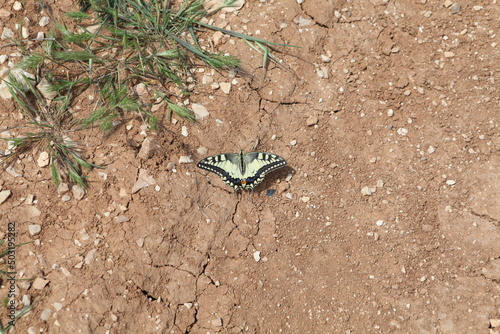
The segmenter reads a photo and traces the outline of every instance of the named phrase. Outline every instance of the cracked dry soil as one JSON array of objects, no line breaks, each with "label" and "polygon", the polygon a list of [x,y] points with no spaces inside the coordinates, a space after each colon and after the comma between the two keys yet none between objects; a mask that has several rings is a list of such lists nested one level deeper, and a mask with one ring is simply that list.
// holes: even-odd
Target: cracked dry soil
[{"label": "cracked dry soil", "polygon": [[[498,41],[500,10],[496,0],[468,2],[421,0],[395,1],[249,0],[240,11],[215,16],[215,25],[302,48],[280,48],[283,66],[271,63],[264,78],[262,59],[243,42],[224,36],[214,48],[242,58],[244,71],[233,78],[208,71],[196,74],[213,76],[214,82],[232,82],[229,94],[202,84],[191,100],[207,107],[210,116],[193,125],[180,120],[151,136],[161,149],[151,158],[144,161],[136,156],[143,138],[140,120],[132,120],[107,135],[95,129],[78,139],[86,145],[89,161],[107,167],[89,172],[91,186],[83,200],[62,201],[50,179],[50,171],[36,166],[36,157],[26,156],[15,165],[21,176],[1,173],[1,188],[12,190],[12,196],[1,205],[1,228],[5,231],[9,221],[16,222],[19,242],[36,240],[17,251],[17,268],[28,277],[39,277],[50,281],[41,291],[19,282],[18,299],[27,294],[37,306],[17,322],[14,332],[75,333],[500,333],[500,209],[499,58]],[[183,155],[190,155],[195,162],[204,157],[195,150],[206,146],[209,155],[225,152],[261,150],[278,154],[288,160],[288,166],[269,175],[253,194],[234,195],[218,177],[196,168],[195,163],[166,167]],[[30,31],[36,34],[40,17],[48,15],[27,1],[22,11],[12,11],[13,1],[4,1],[2,7],[13,13],[1,22],[12,29],[25,16],[31,21]],[[17,125],[20,117],[10,100],[2,105],[2,129]],[[141,168],[156,180],[155,185],[130,193]],[[74,9],[71,1],[47,1],[55,18],[64,19],[63,12]],[[28,233],[28,224],[41,224],[41,233],[32,236]],[[204,40],[206,47],[214,47],[211,33]],[[53,310],[47,320],[40,319],[44,309]],[[266,197],[266,189],[277,189],[275,196]],[[2,280],[2,296],[7,293],[8,283]],[[181,126],[187,126],[189,136],[181,136]],[[37,200],[32,204],[24,203],[29,194]],[[16,50],[3,48],[5,55]]]}]

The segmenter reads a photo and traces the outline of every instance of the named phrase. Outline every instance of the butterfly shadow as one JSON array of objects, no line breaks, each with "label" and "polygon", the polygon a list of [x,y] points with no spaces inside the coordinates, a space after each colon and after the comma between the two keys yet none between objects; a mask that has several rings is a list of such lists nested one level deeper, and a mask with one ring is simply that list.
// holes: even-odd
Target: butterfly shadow
[{"label": "butterfly shadow", "polygon": [[[289,174],[295,174],[295,170],[291,166],[287,165],[286,166],[271,172],[266,175],[263,181],[259,184],[250,192],[259,195],[265,193],[268,197],[272,197],[277,195],[277,191],[269,196],[269,191],[276,190],[287,190],[289,187],[285,180]],[[280,179],[280,183],[275,182]]]}]

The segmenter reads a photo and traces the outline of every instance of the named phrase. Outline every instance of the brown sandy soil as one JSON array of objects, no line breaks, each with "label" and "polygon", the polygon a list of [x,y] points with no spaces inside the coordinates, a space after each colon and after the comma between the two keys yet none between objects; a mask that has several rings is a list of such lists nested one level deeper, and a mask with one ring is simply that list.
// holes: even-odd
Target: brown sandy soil
[{"label": "brown sandy soil", "polygon": [[[499,82],[500,58],[498,43],[500,8],[496,0],[463,2],[423,0],[394,1],[266,0],[247,2],[240,11],[215,16],[215,24],[276,42],[296,45],[302,48],[280,48],[283,67],[272,64],[263,80],[262,59],[243,42],[224,36],[215,47],[243,59],[245,73],[230,77],[215,72],[213,81],[232,83],[230,94],[202,84],[190,101],[203,104],[211,115],[195,124],[180,121],[166,125],[161,133],[142,132],[140,120],[130,120],[108,135],[95,128],[79,140],[86,144],[88,161],[107,167],[89,172],[90,187],[83,200],[62,201],[47,168],[38,168],[36,155],[26,156],[14,165],[20,176],[2,172],[0,186],[13,194],[0,206],[2,231],[6,231],[8,221],[17,223],[17,242],[35,240],[17,252],[17,268],[27,277],[39,277],[50,281],[41,291],[28,284],[19,282],[17,292],[19,302],[25,294],[38,303],[34,309],[16,323],[15,333],[70,333],[500,333],[500,183]],[[179,156],[190,155],[195,162],[205,157],[196,151],[205,146],[208,154],[258,150],[279,154],[287,160],[289,166],[271,174],[252,194],[235,195],[217,176],[196,168],[195,163],[178,164]],[[1,21],[12,30],[23,16],[31,19],[30,32],[45,30],[36,24],[46,12],[28,1],[22,11],[13,11],[13,0],[1,5],[12,14]],[[20,118],[11,100],[1,106],[2,130],[17,124]],[[148,136],[161,147],[151,159],[137,157],[139,145]],[[131,193],[141,168],[156,180],[156,184]],[[62,18],[65,11],[75,9],[69,0],[48,2],[55,18]],[[27,230],[29,224],[41,225],[41,232],[32,236]],[[45,322],[40,316],[45,309],[53,311]],[[266,189],[277,189],[275,196],[266,196]],[[7,55],[16,50],[3,47],[0,52]],[[8,284],[3,280],[2,297],[7,294]],[[181,126],[187,126],[188,137],[181,135]],[[35,200],[32,204],[25,203],[31,194]],[[10,129],[17,136],[22,129]]]}]

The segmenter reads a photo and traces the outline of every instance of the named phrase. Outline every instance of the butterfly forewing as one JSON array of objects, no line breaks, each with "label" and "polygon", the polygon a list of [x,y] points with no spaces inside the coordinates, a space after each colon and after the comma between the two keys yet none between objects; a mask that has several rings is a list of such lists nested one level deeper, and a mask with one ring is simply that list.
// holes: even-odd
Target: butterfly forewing
[{"label": "butterfly forewing", "polygon": [[263,152],[256,152],[246,153],[240,152],[239,154],[233,153],[224,153],[205,158],[197,164],[198,167],[214,173],[220,176],[225,183],[236,190],[248,188],[252,189],[259,184],[267,173],[286,165],[286,161],[281,157],[274,154]]}]

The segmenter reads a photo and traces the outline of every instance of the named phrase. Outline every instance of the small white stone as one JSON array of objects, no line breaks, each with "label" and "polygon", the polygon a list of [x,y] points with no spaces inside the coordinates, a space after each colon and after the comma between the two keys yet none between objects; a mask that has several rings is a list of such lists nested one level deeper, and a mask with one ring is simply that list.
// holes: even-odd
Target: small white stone
[{"label": "small white stone", "polygon": [[446,180],[446,184],[448,185],[452,185],[456,184],[456,181],[454,180],[449,179],[451,180]]},{"label": "small white stone", "polygon": [[19,11],[23,9],[22,3],[18,1],[15,1],[12,8],[15,11]]},{"label": "small white stone", "polygon": [[200,147],[197,149],[197,153],[201,156],[203,156],[207,155],[208,150],[206,150],[208,149],[204,147]]},{"label": "small white stone", "polygon": [[429,146],[427,152],[430,154],[434,153],[436,149],[434,146]]},{"label": "small white stone", "polygon": [[306,203],[310,201],[310,197],[304,196],[300,198],[302,202]]},{"label": "small white stone", "polygon": [[48,321],[48,320],[52,314],[54,312],[50,309],[46,309],[44,310],[43,310],[40,317],[42,321]]},{"label": "small white stone", "polygon": [[35,235],[41,232],[41,226],[39,225],[33,224],[35,225],[28,225],[28,228],[30,235]]},{"label": "small white stone", "polygon": [[6,27],[5,26],[0,37],[0,39],[4,40],[7,39],[12,39],[14,36],[14,32],[10,29]]},{"label": "small white stone", "polygon": [[37,290],[41,290],[51,281],[43,279],[39,277],[37,277],[33,283],[32,287]]},{"label": "small white stone", "polygon": [[60,311],[61,310],[63,306],[62,303],[59,302],[55,302],[53,305],[55,310],[58,311]]},{"label": "small white stone", "polygon": [[321,60],[325,63],[327,63],[331,62],[331,58],[326,55],[322,55],[320,56]]},{"label": "small white stone", "polygon": [[381,226],[385,225],[385,222],[382,220],[377,220],[376,223],[377,226]]},{"label": "small white stone", "polygon": [[220,89],[226,94],[229,94],[231,89],[231,83],[227,82],[223,82],[219,84]]},{"label": "small white stone", "polygon": [[210,115],[209,114],[209,113],[206,107],[205,107],[201,104],[197,103],[193,103],[191,107],[197,119],[202,119]]},{"label": "small white stone", "polygon": [[71,197],[70,196],[66,194],[67,195],[63,195],[61,198],[62,201],[65,202],[70,201],[71,199]]},{"label": "small white stone", "polygon": [[361,190],[362,195],[367,196],[371,196],[372,194],[372,192],[370,188],[368,187],[363,187]]},{"label": "small white stone", "polygon": [[193,158],[192,160],[191,156],[180,156],[179,161],[179,163],[184,163],[182,164],[191,163],[193,162]]},{"label": "small white stone", "polygon": [[0,204],[4,203],[10,196],[12,192],[10,191],[12,190],[4,190],[0,191]]},{"label": "small white stone", "polygon": [[31,299],[29,295],[23,295],[22,300],[23,305],[26,306],[30,306],[31,304]]},{"label": "small white stone", "polygon": [[256,251],[253,253],[253,257],[256,262],[259,262],[261,258],[260,257],[260,251]]},{"label": "small white stone", "polygon": [[297,144],[297,140],[293,139],[295,140],[291,140],[290,143],[291,146],[295,146]]},{"label": "small white stone", "polygon": [[223,323],[222,324],[222,319],[220,318],[216,318],[218,319],[215,319],[211,321],[213,326],[217,327],[221,327]]},{"label": "small white stone", "polygon": [[144,240],[146,240],[142,237],[136,240],[136,242],[137,246],[142,248],[144,244]]},{"label": "small white stone", "polygon": [[29,37],[29,31],[28,27],[23,26],[21,32],[22,30],[22,37],[26,39]]},{"label": "small white stone", "polygon": [[50,162],[50,158],[48,152],[44,152],[46,151],[42,152],[41,152],[37,160],[37,165],[38,163],[39,167],[44,167],[48,166]]},{"label": "small white stone", "polygon": [[187,126],[182,126],[181,130],[181,134],[186,137],[189,135],[187,128]]},{"label": "small white stone", "polygon": [[39,24],[42,28],[43,27],[49,24],[50,20],[49,17],[45,17],[45,16],[41,18],[39,22]]},{"label": "small white stone", "polygon": [[63,194],[69,191],[69,187],[67,183],[60,183],[58,187],[57,188],[57,193],[59,194]]},{"label": "small white stone", "polygon": [[399,128],[397,131],[398,134],[404,136],[408,134],[408,130],[405,128]]},{"label": "small white stone", "polygon": [[80,200],[84,197],[85,193],[85,190],[81,187],[78,185],[73,185],[72,188],[72,192],[73,196],[76,200]]},{"label": "small white stone", "polygon": [[445,53],[443,54],[445,58],[451,58],[455,56],[456,55],[452,52],[446,51],[447,52],[443,52]]},{"label": "small white stone", "polygon": [[8,56],[6,55],[0,55],[0,64],[6,63],[4,62],[8,60]]}]

